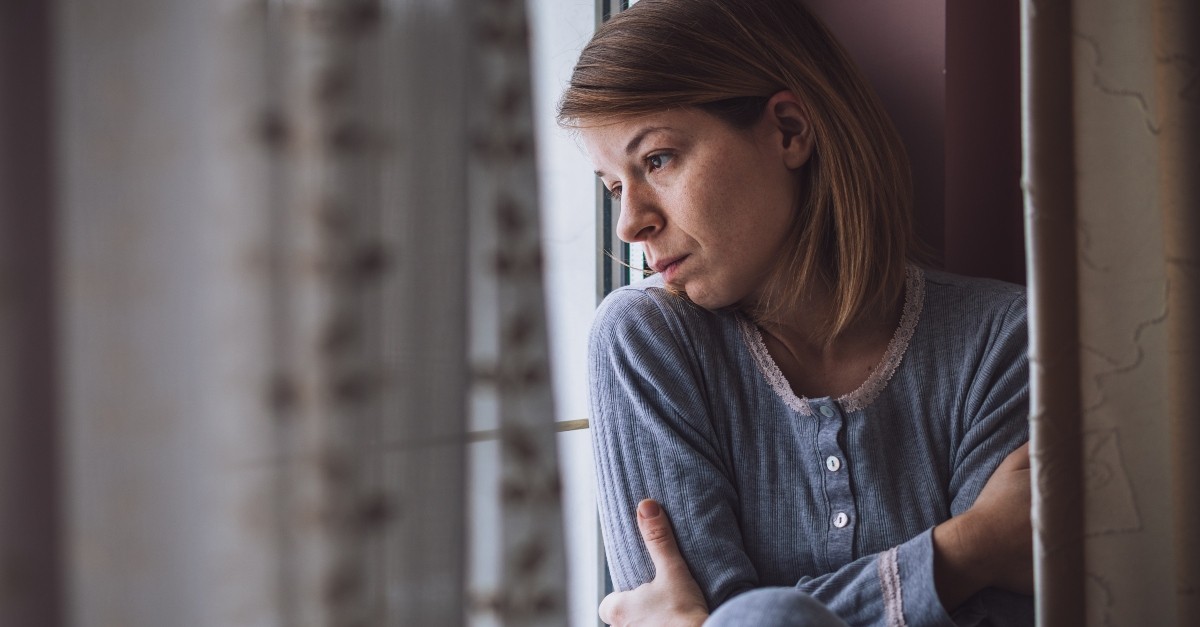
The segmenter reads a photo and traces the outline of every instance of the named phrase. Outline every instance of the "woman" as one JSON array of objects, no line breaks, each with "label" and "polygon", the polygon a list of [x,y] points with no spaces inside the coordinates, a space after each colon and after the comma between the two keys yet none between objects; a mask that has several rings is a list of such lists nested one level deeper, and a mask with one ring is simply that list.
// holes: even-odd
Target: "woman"
[{"label": "woman", "polygon": [[1032,624],[1028,457],[1025,449],[1028,384],[1024,293],[1017,286],[923,270],[912,263],[911,190],[903,147],[875,97],[828,31],[795,0],[643,0],[599,29],[582,54],[560,106],[560,122],[577,130],[602,182],[621,202],[618,236],[642,244],[656,276],[611,294],[598,311],[591,342],[593,424],[602,526],[617,592],[601,605],[602,618],[614,624],[700,624],[747,625],[839,625]]}]

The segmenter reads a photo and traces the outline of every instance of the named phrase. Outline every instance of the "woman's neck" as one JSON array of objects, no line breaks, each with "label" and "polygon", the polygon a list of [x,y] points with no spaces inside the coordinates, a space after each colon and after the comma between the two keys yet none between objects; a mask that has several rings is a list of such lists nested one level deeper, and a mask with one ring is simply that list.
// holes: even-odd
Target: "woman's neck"
[{"label": "woman's neck", "polygon": [[811,290],[794,306],[769,320],[758,321],[766,348],[797,396],[810,398],[843,396],[859,388],[883,359],[900,320],[903,303],[895,303],[890,307],[861,316],[831,339],[823,332],[834,315],[834,301],[831,293],[824,289]]}]

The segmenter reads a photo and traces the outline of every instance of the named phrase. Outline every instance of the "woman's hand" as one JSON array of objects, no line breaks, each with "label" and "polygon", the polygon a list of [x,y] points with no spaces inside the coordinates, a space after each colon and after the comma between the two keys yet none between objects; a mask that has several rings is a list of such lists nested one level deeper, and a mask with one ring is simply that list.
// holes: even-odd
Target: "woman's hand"
[{"label": "woman's hand", "polygon": [[633,590],[612,593],[603,600],[599,608],[599,616],[605,623],[618,627],[652,626],[693,627],[701,625],[709,615],[704,597],[679,552],[668,517],[656,501],[644,500],[638,504],[637,515],[639,529],[656,571],[655,579]]},{"label": "woman's hand", "polygon": [[983,588],[993,586],[1024,594],[1033,594],[1033,582],[1030,471],[1029,446],[1027,442],[1005,458],[990,478],[975,502],[969,510],[934,528],[935,584],[944,607],[951,610]]},{"label": "woman's hand", "polygon": [[1031,522],[1031,477],[1029,447],[1028,442],[1008,456],[992,475],[972,507],[965,514],[978,515],[979,519],[973,524],[977,542],[991,549],[985,554],[989,557],[988,570],[992,575],[989,585],[1024,594],[1033,594],[1033,540]]}]

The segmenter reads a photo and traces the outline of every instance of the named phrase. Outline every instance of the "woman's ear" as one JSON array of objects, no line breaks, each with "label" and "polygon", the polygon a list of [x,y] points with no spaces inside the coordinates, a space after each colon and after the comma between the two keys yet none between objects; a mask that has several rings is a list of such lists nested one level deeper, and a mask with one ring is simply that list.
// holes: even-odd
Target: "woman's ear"
[{"label": "woman's ear", "polygon": [[806,108],[799,98],[792,91],[784,90],[773,95],[767,102],[764,118],[772,127],[786,166],[790,169],[797,169],[803,166],[810,158],[814,145],[814,139],[811,121]]}]

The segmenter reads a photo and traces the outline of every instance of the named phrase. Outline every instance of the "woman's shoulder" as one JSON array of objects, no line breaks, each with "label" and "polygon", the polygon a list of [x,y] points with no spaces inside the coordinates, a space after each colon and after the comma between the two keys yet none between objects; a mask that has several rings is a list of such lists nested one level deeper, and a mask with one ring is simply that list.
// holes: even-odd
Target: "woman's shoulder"
[{"label": "woman's shoulder", "polygon": [[667,288],[660,275],[653,275],[637,282],[617,289],[604,298],[597,310],[593,325],[593,333],[616,329],[627,332],[667,324],[671,326],[681,325],[685,328],[697,324],[707,324],[721,315],[704,309],[694,304],[683,295]]},{"label": "woman's shoulder", "polygon": [[937,270],[925,269],[926,311],[932,315],[941,315],[970,324],[991,320],[1005,320],[1011,323],[1025,323],[1027,303],[1025,286],[995,279],[965,276]]},{"label": "woman's shoulder", "polygon": [[1025,295],[1026,291],[1025,286],[997,279],[967,276],[934,269],[924,269],[926,283],[948,289],[982,296],[1009,299]]},{"label": "woman's shoulder", "polygon": [[673,299],[682,298],[670,292],[666,287],[660,275],[656,274],[634,283],[615,289],[604,298],[597,310],[597,320],[603,319],[614,316],[622,316],[629,313],[647,313],[665,306],[671,309]]},{"label": "woman's shoulder", "polygon": [[945,390],[970,390],[970,398],[985,399],[996,389],[1011,389],[1015,398],[1027,387],[1027,362],[1028,336],[1025,288],[1020,285],[992,279],[968,277],[938,271],[926,270],[926,303],[919,328],[914,337],[914,362],[933,368],[948,377]]},{"label": "woman's shoulder", "polygon": [[736,314],[730,311],[709,311],[693,303],[681,294],[666,288],[660,276],[654,275],[636,283],[616,289],[606,297],[598,308],[591,328],[591,342],[594,350],[609,350],[622,347],[648,347],[669,348],[674,351],[691,354],[705,354],[731,340],[736,330]]}]

